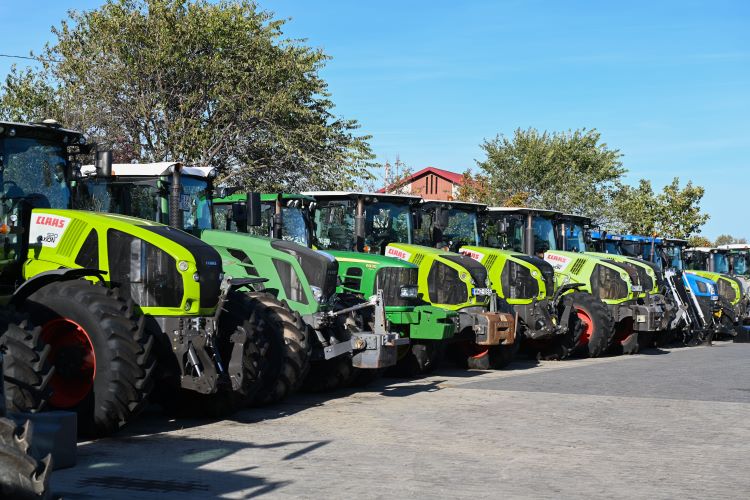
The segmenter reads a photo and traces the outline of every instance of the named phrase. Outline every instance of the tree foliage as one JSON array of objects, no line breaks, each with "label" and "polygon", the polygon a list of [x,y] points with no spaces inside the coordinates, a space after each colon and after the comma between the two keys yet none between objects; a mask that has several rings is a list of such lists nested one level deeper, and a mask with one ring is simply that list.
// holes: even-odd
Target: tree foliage
[{"label": "tree foliage", "polygon": [[713,246],[718,246],[730,244],[747,244],[747,239],[743,237],[742,238],[738,238],[728,234],[720,234],[716,239]]},{"label": "tree foliage", "polygon": [[491,140],[485,140],[481,146],[487,158],[477,162],[481,172],[466,182],[462,194],[470,199],[496,205],[524,205],[582,214],[590,216],[599,222],[606,220],[607,212],[603,209],[609,205],[617,189],[619,180],[625,171],[620,160],[621,154],[600,141],[601,135],[595,130],[578,130],[559,133],[540,132],[532,128],[525,130],[517,129],[512,138],[500,135]]},{"label": "tree foliage", "polygon": [[17,119],[57,118],[67,126],[82,129],[97,140],[110,143],[117,161],[151,161],[184,160],[200,165],[218,166],[229,184],[241,184],[254,189],[279,189],[346,188],[367,175],[372,157],[367,136],[356,136],[357,122],[336,117],[326,83],[318,74],[328,58],[321,50],[308,47],[302,41],[283,38],[283,22],[249,0],[210,2],[206,0],[108,0],[102,7],[86,12],[70,11],[69,18],[52,30],[58,41],[45,49],[44,58],[48,60],[40,72],[14,71],[7,79],[0,98],[0,114]]},{"label": "tree foliage", "polygon": [[654,193],[651,182],[641,179],[637,187],[623,186],[614,199],[614,209],[619,231],[635,234],[658,235],[663,237],[688,238],[700,232],[702,226],[710,217],[701,211],[700,202],[704,194],[704,187],[694,186],[690,180],[681,189],[679,178],[675,177],[670,184],[666,185],[660,193]]}]

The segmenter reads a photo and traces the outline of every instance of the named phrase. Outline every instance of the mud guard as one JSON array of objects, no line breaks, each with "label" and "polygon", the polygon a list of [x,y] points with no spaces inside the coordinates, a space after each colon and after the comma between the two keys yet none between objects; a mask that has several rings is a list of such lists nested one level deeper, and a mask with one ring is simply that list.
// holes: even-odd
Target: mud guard
[{"label": "mud guard", "polygon": [[78,268],[76,269],[59,269],[40,273],[27,280],[16,289],[11,298],[10,303],[16,305],[23,302],[34,293],[40,289],[54,282],[71,280],[92,277],[98,278],[100,282],[105,283],[104,276],[108,272],[92,268]]}]

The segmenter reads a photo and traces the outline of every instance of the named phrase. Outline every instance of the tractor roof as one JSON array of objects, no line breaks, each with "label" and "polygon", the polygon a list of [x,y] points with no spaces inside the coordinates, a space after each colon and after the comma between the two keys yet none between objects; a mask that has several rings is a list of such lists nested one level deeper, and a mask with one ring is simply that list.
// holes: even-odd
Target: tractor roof
[{"label": "tractor roof", "polygon": [[551,216],[561,215],[561,212],[552,210],[535,208],[525,207],[488,207],[488,211],[492,212],[503,213],[512,213],[535,214],[540,214],[544,215]]},{"label": "tractor roof", "polygon": [[720,245],[716,248],[723,250],[750,250],[750,244],[746,243],[736,243],[734,244],[730,244]]},{"label": "tractor roof", "polygon": [[[211,176],[216,169],[212,167],[206,167],[186,166],[180,162],[157,162],[153,163],[118,163],[112,165],[112,174],[118,176],[135,176],[158,177],[172,174],[174,166],[178,165],[182,166],[182,174],[197,177],[207,178]],[[83,175],[94,175],[96,170],[94,165],[85,165],[80,168]]]},{"label": "tractor roof", "polygon": [[442,200],[424,200],[421,204],[425,206],[434,205],[448,205],[460,207],[464,208],[477,209],[477,208],[482,210],[487,208],[486,204],[464,201],[456,200],[452,201]]},{"label": "tractor roof", "polygon": [[403,200],[418,201],[422,199],[418,196],[399,194],[381,193],[346,191],[307,191],[302,193],[302,194],[314,197],[315,198],[350,198],[371,197],[379,199],[401,199]]},{"label": "tractor roof", "polygon": [[691,248],[686,248],[685,251],[687,252],[694,251],[692,252],[710,253],[717,249],[715,249],[708,247],[689,247]]}]

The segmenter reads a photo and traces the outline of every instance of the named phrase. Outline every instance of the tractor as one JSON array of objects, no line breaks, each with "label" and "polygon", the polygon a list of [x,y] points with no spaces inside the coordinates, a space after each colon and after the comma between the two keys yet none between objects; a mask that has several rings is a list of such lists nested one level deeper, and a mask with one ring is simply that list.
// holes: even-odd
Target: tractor
[{"label": "tractor", "polygon": [[660,293],[664,295],[671,309],[670,314],[671,319],[668,329],[657,333],[653,340],[656,345],[661,346],[667,345],[675,339],[686,345],[693,345],[697,343],[709,343],[717,331],[718,319],[722,311],[718,306],[715,282],[695,275],[684,273],[681,252],[678,242],[685,240],[664,239],[653,236],[629,235],[615,235],[594,230],[591,234],[592,246],[613,258],[628,258],[635,264],[647,263],[651,265],[656,277],[655,282]]},{"label": "tractor", "polygon": [[516,339],[516,321],[514,315],[506,311],[497,311],[497,303],[485,267],[469,257],[427,245],[418,244],[415,236],[419,230],[419,217],[415,220],[413,212],[417,210],[421,198],[414,196],[356,192],[323,191],[306,193],[316,200],[314,210],[315,245],[322,249],[393,257],[415,264],[418,268],[418,298],[421,303],[433,305],[457,313],[455,336],[436,340],[429,345],[438,355],[448,341],[451,345],[450,353],[460,366],[478,369],[502,368],[508,365],[514,357],[519,345]]},{"label": "tractor", "polygon": [[730,274],[740,280],[743,286],[744,294],[750,297],[750,245],[746,243],[720,245],[716,249],[726,251],[729,258],[730,270]]},{"label": "tractor", "polygon": [[551,265],[538,257],[500,248],[501,240],[496,236],[504,230],[485,218],[486,205],[467,202],[425,200],[419,206],[420,228],[417,232],[416,242],[427,246],[441,248],[466,255],[481,263],[486,269],[493,289],[499,298],[509,305],[518,318],[517,335],[523,339],[522,348],[534,357],[563,358],[576,348],[583,328],[578,321],[569,300],[563,300],[564,292],[576,289],[574,285],[561,286],[555,293],[554,271]]},{"label": "tractor", "polygon": [[719,300],[725,312],[733,311],[733,316],[726,314],[722,319],[725,335],[734,336],[738,330],[730,325],[737,327],[747,320],[748,312],[748,297],[745,293],[743,283],[738,277],[731,275],[729,252],[725,250],[703,247],[694,247],[684,249],[684,256],[687,272],[707,278],[717,283]]},{"label": "tractor", "polygon": [[[554,211],[530,208],[498,207],[489,209],[488,214],[494,221],[505,221],[507,245],[515,250],[542,257],[554,267],[557,286],[573,283],[580,285],[576,290],[589,292],[578,297],[587,303],[575,304],[579,317],[587,326],[589,352],[593,355],[600,355],[607,351],[617,354],[632,354],[638,351],[638,332],[663,329],[664,315],[662,310],[641,300],[642,286],[637,268],[632,264],[585,254],[580,250],[585,249],[586,228],[581,224],[562,228],[562,214]],[[560,234],[565,235],[566,247],[575,240],[576,247],[568,247],[579,251],[563,250],[557,239]]]},{"label": "tractor", "polygon": [[638,284],[642,288],[636,295],[638,303],[652,307],[661,313],[661,321],[656,330],[649,329],[638,332],[638,349],[652,347],[657,343],[664,346],[672,336],[670,328],[675,320],[677,308],[667,290],[667,284],[660,268],[652,262],[642,257],[649,250],[641,237],[633,235],[615,236],[603,240],[606,244],[601,251],[597,251],[596,240],[602,241],[602,233],[598,233],[599,238],[595,238],[590,229],[592,222],[590,218],[578,215],[566,214],[559,217],[557,221],[559,246],[564,250],[572,250],[627,265],[637,273]]},{"label": "tractor", "polygon": [[[274,403],[303,385],[309,390],[327,390],[371,380],[384,368],[395,363],[398,344],[405,342],[386,330],[382,295],[375,291],[366,300],[336,293],[338,263],[330,254],[314,251],[293,241],[248,234],[247,229],[261,226],[263,212],[258,194],[244,196],[244,201],[230,206],[231,212],[213,209],[214,169],[186,166],[179,163],[115,164],[111,176],[98,175],[93,166],[83,167],[88,192],[105,191],[118,202],[115,211],[169,222],[174,226],[194,235],[210,245],[219,253],[226,273],[234,277],[264,279],[262,284],[255,284],[251,296],[273,305],[285,341],[280,351],[272,353],[274,358],[279,359],[281,368],[271,384],[256,399],[257,404]],[[147,204],[140,206],[134,202],[137,190],[143,191]]]},{"label": "tractor", "polygon": [[[81,176],[79,158],[93,151],[80,132],[64,129],[55,121],[46,121],[38,124],[0,123],[0,176],[2,183],[0,234],[4,235],[0,287],[6,303],[28,314],[40,328],[41,339],[49,348],[49,362],[55,369],[48,383],[52,391],[47,407],[77,412],[79,434],[94,437],[110,434],[132,419],[145,404],[155,385],[161,402],[170,408],[225,414],[255,395],[267,367],[261,354],[262,307],[235,289],[240,283],[224,278],[220,258],[214,249],[191,236],[158,223],[134,218],[71,209]],[[97,162],[103,168],[112,163],[109,152],[96,152]]]},{"label": "tractor", "polygon": [[[411,345],[399,347],[397,365],[388,371],[399,376],[411,376],[432,371],[439,360],[440,352],[436,347],[443,339],[452,338],[455,329],[454,320],[457,316],[455,312],[436,307],[418,300],[418,266],[396,258],[350,251],[329,249],[325,251],[334,256],[339,264],[339,282],[337,294],[352,294],[357,297],[365,298],[375,294],[380,287],[384,290],[385,312],[390,329],[409,339]],[[311,214],[314,198],[301,194],[267,193],[261,195],[261,226],[241,228],[253,233],[291,241],[312,247],[315,230]],[[246,195],[236,194],[214,200],[214,210],[218,217],[224,211],[224,220],[231,219],[233,204],[245,202]]]}]

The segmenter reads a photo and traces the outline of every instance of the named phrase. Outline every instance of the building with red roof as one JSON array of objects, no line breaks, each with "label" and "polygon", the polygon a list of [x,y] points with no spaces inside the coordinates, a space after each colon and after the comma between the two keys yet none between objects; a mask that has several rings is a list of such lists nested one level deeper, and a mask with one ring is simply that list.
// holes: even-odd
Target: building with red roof
[{"label": "building with red roof", "polygon": [[458,191],[459,187],[463,184],[464,179],[462,174],[449,171],[429,166],[391,185],[381,189],[377,192],[386,193],[398,192],[404,194],[409,194],[423,197],[424,199],[441,200],[452,200],[457,199]]}]

